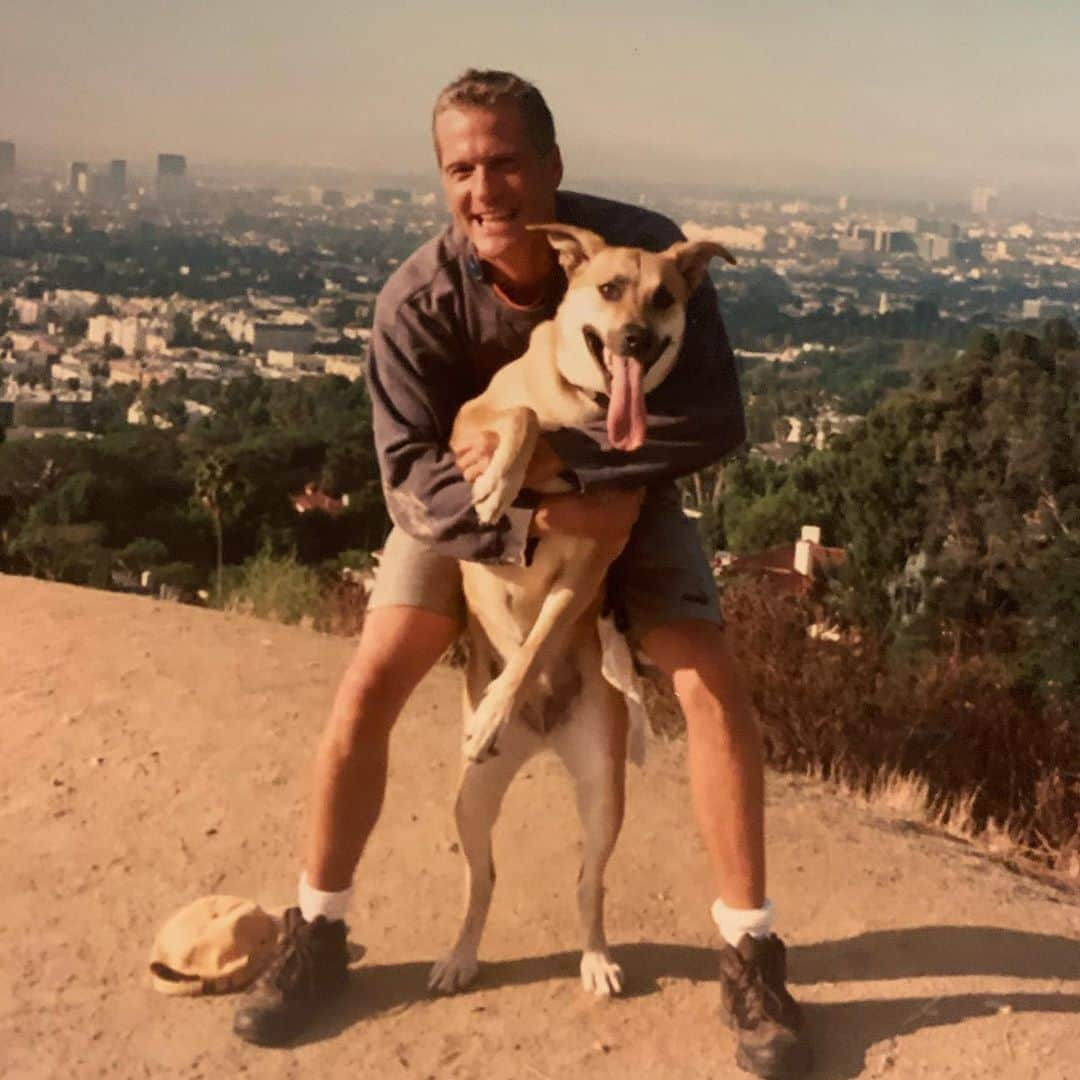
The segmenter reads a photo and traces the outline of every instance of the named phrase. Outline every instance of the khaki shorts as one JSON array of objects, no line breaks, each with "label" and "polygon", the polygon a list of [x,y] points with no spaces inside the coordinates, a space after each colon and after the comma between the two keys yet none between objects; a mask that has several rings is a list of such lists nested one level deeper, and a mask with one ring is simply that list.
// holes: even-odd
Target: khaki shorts
[{"label": "khaki shorts", "polygon": [[[683,514],[676,490],[670,486],[649,493],[624,552],[610,570],[609,595],[626,616],[630,638],[639,642],[651,629],[674,621],[691,618],[723,625],[717,588],[693,522]],[[440,554],[395,526],[387,538],[368,608],[406,605],[418,607],[464,621],[464,603],[457,559]]]}]

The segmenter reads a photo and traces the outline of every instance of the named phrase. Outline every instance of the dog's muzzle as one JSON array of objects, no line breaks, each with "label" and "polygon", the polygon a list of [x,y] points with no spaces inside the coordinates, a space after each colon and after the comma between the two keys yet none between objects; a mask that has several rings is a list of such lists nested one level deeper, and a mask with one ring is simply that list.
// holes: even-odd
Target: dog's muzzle
[{"label": "dog's muzzle", "polygon": [[[610,352],[616,355],[636,358],[644,371],[648,371],[664,354],[672,342],[669,335],[658,341],[652,331],[645,327],[634,324],[630,324],[610,336]],[[581,330],[587,347],[602,372],[606,383],[610,384],[611,371],[607,361],[604,340],[594,327],[587,325]]]}]

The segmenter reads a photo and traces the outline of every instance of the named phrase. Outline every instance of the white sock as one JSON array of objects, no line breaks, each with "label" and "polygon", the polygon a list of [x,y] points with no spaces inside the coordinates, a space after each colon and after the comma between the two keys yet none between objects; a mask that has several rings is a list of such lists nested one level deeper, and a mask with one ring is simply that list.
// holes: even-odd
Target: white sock
[{"label": "white sock", "polygon": [[325,891],[317,889],[308,882],[306,872],[302,872],[299,879],[298,894],[300,911],[305,921],[310,922],[320,915],[331,921],[345,919],[351,902],[353,889],[352,885],[341,891]]},{"label": "white sock", "polygon": [[729,945],[736,947],[743,936],[749,934],[755,938],[766,938],[770,935],[773,919],[773,905],[767,898],[762,908],[752,909],[744,909],[730,908],[718,898],[711,907],[711,914],[723,938]]}]

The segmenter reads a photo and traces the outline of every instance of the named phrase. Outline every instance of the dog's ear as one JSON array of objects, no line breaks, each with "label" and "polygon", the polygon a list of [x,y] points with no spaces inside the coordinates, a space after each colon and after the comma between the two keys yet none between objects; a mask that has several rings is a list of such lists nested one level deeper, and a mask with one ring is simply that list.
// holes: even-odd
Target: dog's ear
[{"label": "dog's ear", "polygon": [[603,238],[587,229],[556,223],[529,225],[529,229],[543,231],[546,235],[549,242],[558,254],[559,261],[568,276],[606,246]]},{"label": "dog's ear", "polygon": [[713,257],[721,257],[732,265],[736,265],[736,259],[721,243],[712,240],[679,241],[670,247],[665,254],[674,259],[677,268],[684,277],[691,292],[695,289],[704,275],[709,262]]}]

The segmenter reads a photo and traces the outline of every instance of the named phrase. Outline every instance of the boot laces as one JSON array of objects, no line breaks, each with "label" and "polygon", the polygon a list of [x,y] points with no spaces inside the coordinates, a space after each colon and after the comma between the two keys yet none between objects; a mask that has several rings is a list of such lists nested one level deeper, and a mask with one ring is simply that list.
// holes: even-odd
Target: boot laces
[{"label": "boot laces", "polygon": [[270,981],[286,995],[296,994],[310,995],[316,991],[318,985],[319,947],[313,924],[305,924],[300,918],[292,918],[286,915],[285,942],[269,973]]},{"label": "boot laces", "polygon": [[739,967],[734,979],[735,987],[735,1004],[742,1025],[748,1027],[756,1027],[763,1021],[769,1019],[782,1021],[785,1015],[785,1008],[783,1000],[767,978],[764,963],[745,960],[741,956]]}]

